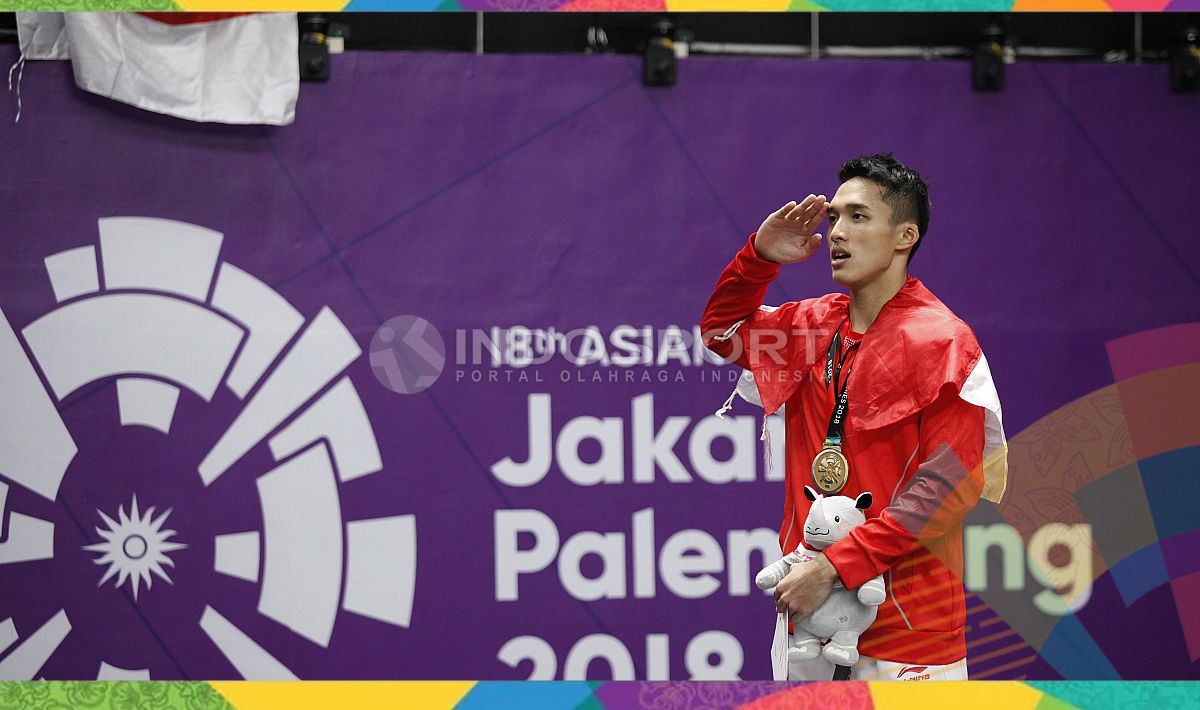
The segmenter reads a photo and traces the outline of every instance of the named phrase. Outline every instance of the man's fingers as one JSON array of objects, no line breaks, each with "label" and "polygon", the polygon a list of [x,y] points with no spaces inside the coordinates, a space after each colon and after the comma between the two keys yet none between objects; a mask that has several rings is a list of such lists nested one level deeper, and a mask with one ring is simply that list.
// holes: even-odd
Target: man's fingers
[{"label": "man's fingers", "polygon": [[824,211],[822,211],[809,218],[803,225],[802,229],[806,232],[812,234],[824,221],[826,216]]},{"label": "man's fingers", "polygon": [[816,212],[825,201],[825,197],[822,195],[814,195],[810,194],[802,202],[800,206],[803,208],[803,213],[806,217]]},{"label": "man's fingers", "polygon": [[788,605],[782,598],[782,592],[777,585],[774,591],[774,596],[777,612],[782,613],[788,613]]},{"label": "man's fingers", "polygon": [[799,205],[791,210],[787,216],[789,220],[800,222],[803,229],[812,229],[823,220],[828,204],[823,195],[814,196],[810,195]]},{"label": "man's fingers", "polygon": [[807,212],[815,198],[811,195],[805,198],[801,203],[788,203],[795,205],[784,215],[787,220],[795,220],[802,219]]},{"label": "man's fingers", "polygon": [[819,195],[806,212],[806,223],[810,223],[814,226],[819,223],[819,220],[824,219],[825,214],[827,213],[828,205],[824,195]]}]

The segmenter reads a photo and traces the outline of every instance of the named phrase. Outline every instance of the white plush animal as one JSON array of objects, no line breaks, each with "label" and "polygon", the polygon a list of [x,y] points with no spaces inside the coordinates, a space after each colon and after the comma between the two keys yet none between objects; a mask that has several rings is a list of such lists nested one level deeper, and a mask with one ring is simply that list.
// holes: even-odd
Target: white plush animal
[{"label": "white plush animal", "polygon": [[[788,652],[789,662],[812,659],[821,654],[836,665],[851,666],[859,660],[857,645],[859,637],[875,620],[879,606],[885,600],[885,589],[882,574],[863,584],[857,591],[848,590],[838,581],[827,600],[808,616],[793,621],[795,644]],[[804,528],[804,540],[810,548],[819,551],[843,538],[856,526],[865,522],[864,510],[871,505],[872,494],[865,492],[853,499],[843,496],[825,497],[806,485],[804,494],[812,503]],[[756,586],[765,590],[777,585],[794,564],[804,564],[816,559],[802,546],[765,568],[756,577]],[[822,639],[831,639],[822,652]]]}]

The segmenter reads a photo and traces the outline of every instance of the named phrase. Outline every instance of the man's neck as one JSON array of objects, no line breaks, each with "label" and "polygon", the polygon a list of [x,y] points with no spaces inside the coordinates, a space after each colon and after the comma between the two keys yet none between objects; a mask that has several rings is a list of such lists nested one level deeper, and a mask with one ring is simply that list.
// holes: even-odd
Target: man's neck
[{"label": "man's neck", "polygon": [[858,333],[865,333],[877,318],[883,307],[900,290],[907,278],[906,268],[887,272],[871,283],[856,289],[852,289],[849,306],[849,313],[852,329]]}]

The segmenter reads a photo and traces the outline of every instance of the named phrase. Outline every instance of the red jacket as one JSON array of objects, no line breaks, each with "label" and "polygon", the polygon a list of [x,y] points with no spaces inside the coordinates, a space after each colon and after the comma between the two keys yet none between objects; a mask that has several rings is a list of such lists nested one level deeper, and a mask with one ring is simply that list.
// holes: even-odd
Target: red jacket
[{"label": "red jacket", "polygon": [[[965,657],[965,604],[962,583],[962,518],[976,503],[983,487],[984,409],[960,398],[960,391],[982,354],[972,331],[916,279],[910,276],[862,337],[847,386],[849,401],[842,448],[850,464],[850,479],[838,494],[852,497],[869,490],[874,497],[865,522],[824,552],[847,587],[854,588],[883,573],[889,594],[873,626],[860,638],[859,651],[869,657],[908,663],[947,664]],[[802,488],[812,484],[811,463],[824,442],[834,397],[825,382],[826,355],[835,332],[848,330],[848,296],[837,294],[785,304],[775,310],[759,309],[767,287],[779,272],[779,265],[757,258],[752,237],[724,271],[706,307],[701,325],[708,347],[753,372],[766,414],[774,413],[784,402],[787,441],[784,515],[780,531],[781,550],[791,552],[801,541],[809,505]]]}]

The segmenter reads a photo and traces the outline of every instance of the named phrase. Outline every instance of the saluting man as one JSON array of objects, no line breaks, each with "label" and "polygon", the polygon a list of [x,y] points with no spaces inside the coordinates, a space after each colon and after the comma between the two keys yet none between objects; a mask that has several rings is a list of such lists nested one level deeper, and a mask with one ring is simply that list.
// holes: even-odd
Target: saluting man
[{"label": "saluting man", "polygon": [[[708,348],[751,371],[766,416],[783,407],[787,438],[784,513],[779,535],[784,554],[802,544],[803,526],[810,504],[803,487],[810,484],[825,495],[874,494],[866,522],[823,552],[810,551],[814,562],[795,565],[775,589],[776,608],[794,619],[807,615],[826,599],[836,579],[852,590],[883,573],[887,596],[872,627],[858,641],[862,658],[852,671],[853,680],[966,679],[965,602],[962,584],[962,520],[981,496],[998,502],[1003,492],[1006,463],[999,403],[986,361],[972,330],[907,270],[929,227],[930,205],[926,183],[916,172],[885,153],[852,159],[839,169],[839,186],[832,200],[814,194],[771,213],[723,272],[706,307],[701,325]],[[764,294],[783,264],[800,263],[819,254],[828,254],[834,282],[849,291],[784,304],[774,309],[762,306]],[[830,679],[834,666],[822,658],[790,666],[789,679]],[[821,250],[822,235],[815,232],[828,216],[828,251]]]}]

